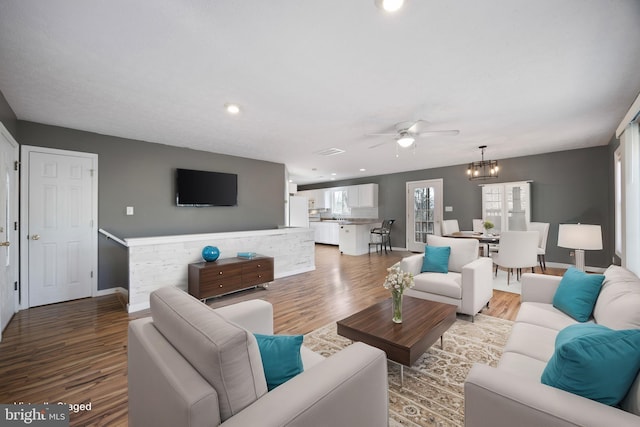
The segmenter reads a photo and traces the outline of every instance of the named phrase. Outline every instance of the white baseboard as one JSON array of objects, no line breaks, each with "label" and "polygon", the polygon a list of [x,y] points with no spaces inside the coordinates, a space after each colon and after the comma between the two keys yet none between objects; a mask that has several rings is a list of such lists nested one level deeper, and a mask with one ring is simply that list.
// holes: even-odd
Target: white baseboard
[{"label": "white baseboard", "polygon": [[128,290],[122,287],[117,287],[113,288],[105,289],[101,290],[97,290],[95,294],[93,295],[96,297],[113,294],[117,293],[121,293],[126,298],[128,298]]},{"label": "white baseboard", "polygon": [[[545,264],[550,267],[557,268],[563,268],[567,269],[570,267],[575,266],[574,264],[570,264],[553,262],[546,262]],[[606,269],[607,268],[588,266],[584,267],[588,272],[603,273]]]},{"label": "white baseboard", "polygon": [[150,308],[150,304],[151,303],[147,302],[146,303],[142,303],[131,305],[133,304],[127,304],[127,309],[128,313],[131,313],[148,309]]}]

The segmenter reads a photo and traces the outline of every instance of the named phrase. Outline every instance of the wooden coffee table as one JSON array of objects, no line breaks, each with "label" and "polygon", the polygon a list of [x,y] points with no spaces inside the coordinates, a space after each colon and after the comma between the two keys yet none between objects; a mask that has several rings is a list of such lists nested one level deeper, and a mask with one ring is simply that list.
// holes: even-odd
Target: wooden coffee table
[{"label": "wooden coffee table", "polygon": [[456,320],[456,306],[412,297],[404,296],[402,316],[404,323],[397,324],[392,322],[392,316],[391,299],[385,300],[337,322],[337,330],[338,334],[354,341],[360,341],[383,350],[389,359],[401,365],[401,382],[403,382],[403,366],[412,366],[420,356],[440,338],[442,348],[442,336]]}]

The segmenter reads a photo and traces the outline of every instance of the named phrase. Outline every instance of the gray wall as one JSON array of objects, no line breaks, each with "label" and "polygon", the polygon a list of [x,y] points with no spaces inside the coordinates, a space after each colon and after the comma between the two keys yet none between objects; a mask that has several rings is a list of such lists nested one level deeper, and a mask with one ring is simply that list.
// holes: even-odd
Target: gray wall
[{"label": "gray wall", "polygon": [[13,136],[17,141],[17,137],[16,128],[17,118],[14,112],[6,100],[2,92],[0,90],[0,120],[7,129]]},{"label": "gray wall", "polygon": [[[94,153],[99,155],[99,227],[121,238],[164,235],[252,230],[274,228],[284,223],[285,168],[283,164],[273,163],[97,134],[88,132],[18,120],[17,126],[20,144]],[[198,169],[238,174],[238,207],[179,207],[175,205],[174,174],[176,168]],[[99,237],[99,289],[128,285],[127,250],[113,241]],[[125,216],[126,206],[134,206],[135,216]]]},{"label": "gray wall", "polygon": [[[484,182],[505,182],[531,180],[531,221],[550,222],[546,259],[553,262],[574,263],[567,249],[557,247],[558,223],[583,223],[600,224],[603,229],[603,251],[586,251],[586,265],[605,267],[610,264],[613,251],[612,231],[610,219],[612,215],[609,199],[611,161],[608,146],[596,147],[500,160],[500,176],[498,180]],[[406,223],[405,200],[406,182],[439,178],[443,179],[444,205],[453,207],[453,212],[444,212],[444,219],[458,219],[461,229],[472,230],[472,218],[481,218],[481,192],[478,182],[469,181],[465,175],[466,165],[430,169],[311,185],[299,186],[300,190],[373,182],[379,184],[379,218],[397,219],[392,230],[392,246],[406,247]]]}]

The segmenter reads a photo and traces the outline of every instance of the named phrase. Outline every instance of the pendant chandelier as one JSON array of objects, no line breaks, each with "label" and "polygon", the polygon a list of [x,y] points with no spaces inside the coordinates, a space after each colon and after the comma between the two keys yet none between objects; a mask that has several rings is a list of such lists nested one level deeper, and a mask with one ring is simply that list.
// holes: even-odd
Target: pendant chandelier
[{"label": "pendant chandelier", "polygon": [[467,170],[467,175],[469,180],[483,180],[497,178],[499,169],[498,162],[495,160],[484,160],[484,150],[488,146],[485,145],[477,147],[481,149],[482,161],[469,163]]}]

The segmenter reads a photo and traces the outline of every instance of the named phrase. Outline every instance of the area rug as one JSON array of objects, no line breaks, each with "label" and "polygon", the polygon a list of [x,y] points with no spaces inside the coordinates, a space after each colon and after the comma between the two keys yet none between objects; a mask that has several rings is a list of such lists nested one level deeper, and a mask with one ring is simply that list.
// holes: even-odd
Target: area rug
[{"label": "area rug", "polygon": [[[444,335],[444,350],[437,341],[411,368],[404,367],[404,387],[400,383],[400,366],[394,362],[388,361],[390,426],[464,426],[464,381],[473,364],[478,363],[496,366],[512,327],[513,322],[480,314],[475,317],[475,323],[459,318]],[[331,323],[304,336],[304,345],[325,356],[329,356],[351,344],[350,340],[336,334],[336,323]]]}]

